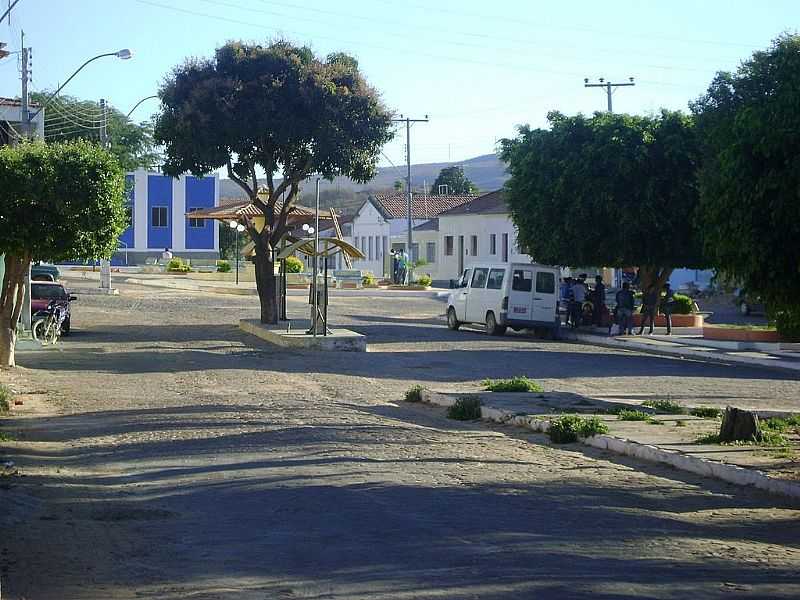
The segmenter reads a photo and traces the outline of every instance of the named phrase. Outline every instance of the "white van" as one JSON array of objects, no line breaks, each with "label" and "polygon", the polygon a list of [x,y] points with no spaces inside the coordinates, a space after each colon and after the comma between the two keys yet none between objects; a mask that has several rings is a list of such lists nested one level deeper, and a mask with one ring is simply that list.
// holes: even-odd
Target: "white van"
[{"label": "white van", "polygon": [[487,263],[473,265],[465,270],[458,282],[457,287],[448,297],[447,322],[449,328],[455,330],[463,323],[484,323],[488,335],[503,335],[508,327],[518,330],[529,328],[549,328],[555,333],[560,325],[558,310],[558,281],[560,273],[559,268],[530,263]]}]

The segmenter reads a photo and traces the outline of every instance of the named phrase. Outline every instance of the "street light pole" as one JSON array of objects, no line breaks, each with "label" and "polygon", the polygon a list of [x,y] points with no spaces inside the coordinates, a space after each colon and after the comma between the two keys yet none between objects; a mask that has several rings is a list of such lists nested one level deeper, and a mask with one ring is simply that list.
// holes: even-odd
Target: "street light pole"
[{"label": "street light pole", "polygon": [[235,268],[236,271],[235,276],[235,283],[238,287],[239,283],[239,258],[240,254],[239,241],[239,236],[240,232],[244,231],[245,227],[241,224],[236,221],[232,220],[228,223],[230,227],[235,230],[235,245],[236,249]]},{"label": "street light pole", "polygon": [[130,110],[126,115],[126,118],[129,118],[130,116],[136,109],[140,105],[147,100],[152,99],[156,99],[160,97],[157,95],[150,95],[139,100]]}]

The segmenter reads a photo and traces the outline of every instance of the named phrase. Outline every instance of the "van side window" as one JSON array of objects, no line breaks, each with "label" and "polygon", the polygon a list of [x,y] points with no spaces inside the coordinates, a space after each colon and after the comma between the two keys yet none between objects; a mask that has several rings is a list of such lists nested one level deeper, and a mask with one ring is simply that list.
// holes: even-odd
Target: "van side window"
[{"label": "van side window", "polygon": [[483,268],[476,268],[473,275],[472,282],[470,287],[474,289],[480,289],[485,288],[489,269]]},{"label": "van side window", "polygon": [[513,270],[512,286],[512,290],[516,291],[529,292],[532,290],[532,274],[530,271],[522,270]]},{"label": "van side window", "polygon": [[555,277],[553,273],[547,272],[537,272],[536,277],[536,293],[555,294]]},{"label": "van side window", "polygon": [[502,289],[502,287],[505,271],[504,269],[492,269],[489,273],[487,285],[487,289]]},{"label": "van side window", "polygon": [[463,273],[459,281],[459,287],[461,288],[465,288],[467,287],[470,280],[471,273],[471,269],[466,269]]}]

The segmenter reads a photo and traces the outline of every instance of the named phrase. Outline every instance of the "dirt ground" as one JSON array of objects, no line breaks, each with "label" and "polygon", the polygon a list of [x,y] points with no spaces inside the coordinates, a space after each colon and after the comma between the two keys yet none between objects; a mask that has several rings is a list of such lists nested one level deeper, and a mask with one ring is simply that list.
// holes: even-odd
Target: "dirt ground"
[{"label": "dirt ground", "polygon": [[[472,331],[451,332],[442,326],[442,304],[427,298],[335,297],[331,320],[370,336],[369,354],[283,352],[238,332],[236,319],[257,316],[254,299],[124,286],[120,297],[82,296],[74,308],[74,333],[58,349],[20,353],[18,371],[0,373],[0,380],[23,393],[24,403],[1,426],[18,441],[0,443],[0,457],[15,461],[21,475],[0,478],[0,578],[4,599],[244,598],[683,598],[692,597],[791,598],[800,596],[800,504],[582,447],[551,447],[543,437],[508,428],[448,421],[439,409],[401,402],[403,391],[416,382],[471,386],[480,379],[526,374],[554,389],[623,401],[662,397],[699,404],[798,407],[800,383],[780,374],[511,336],[497,339]],[[303,298],[291,298],[291,316],[305,316]]]}]

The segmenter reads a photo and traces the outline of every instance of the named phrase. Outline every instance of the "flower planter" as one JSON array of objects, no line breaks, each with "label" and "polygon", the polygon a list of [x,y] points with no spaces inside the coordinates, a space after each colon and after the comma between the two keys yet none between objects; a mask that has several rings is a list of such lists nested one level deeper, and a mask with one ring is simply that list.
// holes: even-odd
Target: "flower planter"
[{"label": "flower planter", "polygon": [[713,325],[703,325],[703,338],[706,339],[720,341],[745,342],[774,343],[780,342],[780,337],[777,331],[773,330],[754,329],[730,327],[717,327]]},{"label": "flower planter", "polygon": [[[704,326],[704,315],[694,314],[672,314],[672,327],[678,327],[699,328]],[[666,324],[665,316],[660,314],[656,316],[655,326],[660,327],[665,327]],[[639,327],[641,326],[642,316],[639,312],[633,315],[633,320],[634,326]]]}]

